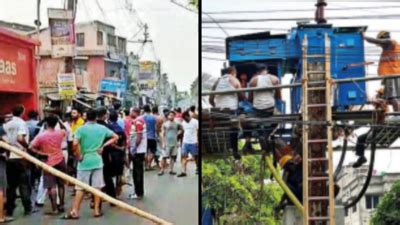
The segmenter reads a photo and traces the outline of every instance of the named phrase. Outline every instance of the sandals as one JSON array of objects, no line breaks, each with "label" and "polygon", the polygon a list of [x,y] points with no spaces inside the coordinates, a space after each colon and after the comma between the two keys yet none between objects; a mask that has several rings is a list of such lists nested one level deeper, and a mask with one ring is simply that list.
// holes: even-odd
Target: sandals
[{"label": "sandals", "polygon": [[44,213],[45,215],[54,216],[59,215],[61,212],[57,210],[58,211],[49,211]]},{"label": "sandals", "polygon": [[98,214],[93,216],[96,218],[97,218],[101,217],[105,214],[101,212]]},{"label": "sandals", "polygon": [[61,219],[68,220],[78,220],[79,218],[79,216],[76,216],[75,213],[73,213],[72,211],[62,217],[61,218]]},{"label": "sandals", "polygon": [[15,219],[12,217],[5,217],[4,219],[0,220],[0,223],[7,223],[12,221]]}]

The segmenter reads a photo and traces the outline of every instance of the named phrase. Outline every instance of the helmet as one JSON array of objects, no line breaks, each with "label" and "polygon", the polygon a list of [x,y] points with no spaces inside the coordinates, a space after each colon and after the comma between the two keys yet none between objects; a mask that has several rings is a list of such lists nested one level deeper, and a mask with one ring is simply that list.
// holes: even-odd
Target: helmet
[{"label": "helmet", "polygon": [[290,155],[285,155],[279,160],[279,164],[281,168],[285,168],[284,167],[287,163],[288,161],[292,160],[293,157]]},{"label": "helmet", "polygon": [[377,38],[380,39],[390,38],[390,33],[387,31],[381,31],[377,34]]}]

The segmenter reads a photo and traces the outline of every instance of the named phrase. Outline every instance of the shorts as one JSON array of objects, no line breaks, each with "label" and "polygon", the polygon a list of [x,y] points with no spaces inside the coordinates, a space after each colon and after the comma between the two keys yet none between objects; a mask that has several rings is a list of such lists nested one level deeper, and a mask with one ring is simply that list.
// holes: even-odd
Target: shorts
[{"label": "shorts", "polygon": [[[45,171],[43,171],[43,187],[46,189],[56,187],[58,183],[59,184],[61,185],[64,184],[64,181],[60,178]],[[65,161],[62,160],[62,161],[52,167],[66,174],[66,168]]]},{"label": "shorts", "polygon": [[390,79],[387,79],[382,81],[382,83],[384,86],[384,98],[387,100],[396,99],[400,98],[400,78],[394,78]]},{"label": "shorts", "polygon": [[174,159],[177,155],[177,146],[167,146],[166,148],[162,150],[162,157],[165,158],[173,157]]},{"label": "shorts", "polygon": [[190,144],[184,143],[182,149],[182,155],[186,156],[190,153],[191,155],[196,156],[198,155],[198,148],[197,144]]},{"label": "shorts", "polygon": [[3,191],[5,197],[5,193],[7,186],[7,182],[6,165],[6,160],[2,158],[0,160],[0,190]]},{"label": "shorts", "polygon": [[[77,178],[78,180],[91,186],[94,188],[100,189],[100,188],[104,187],[104,181],[103,172],[103,168],[97,168],[99,169],[85,170],[78,170],[77,173]],[[78,190],[82,190],[84,189],[78,186],[75,186],[75,189]]]},{"label": "shorts", "polygon": [[147,152],[148,154],[151,153],[155,155],[157,151],[157,143],[155,139],[148,139],[147,142],[148,146],[147,144]]}]

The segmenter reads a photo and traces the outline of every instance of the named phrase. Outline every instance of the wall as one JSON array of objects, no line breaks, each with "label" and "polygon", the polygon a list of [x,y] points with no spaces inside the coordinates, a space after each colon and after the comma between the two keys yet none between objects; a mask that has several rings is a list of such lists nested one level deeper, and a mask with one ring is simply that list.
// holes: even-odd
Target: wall
[{"label": "wall", "polygon": [[90,57],[87,67],[89,76],[90,84],[90,88],[92,92],[98,92],[100,83],[103,78],[104,78],[105,74],[105,66],[104,57],[102,56],[98,56],[96,57]]}]

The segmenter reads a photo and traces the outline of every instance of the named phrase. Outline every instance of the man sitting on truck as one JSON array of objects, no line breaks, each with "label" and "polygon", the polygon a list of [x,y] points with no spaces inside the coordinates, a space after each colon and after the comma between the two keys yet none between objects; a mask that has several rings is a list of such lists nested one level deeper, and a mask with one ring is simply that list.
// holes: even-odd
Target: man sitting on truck
[{"label": "man sitting on truck", "polygon": [[[239,101],[245,98],[243,91],[238,93],[226,94],[210,95],[209,100],[210,104],[215,108],[211,110],[220,115],[224,115],[220,118],[216,118],[222,120],[228,118],[233,115],[235,115],[238,108]],[[232,67],[227,68],[225,73],[216,81],[212,88],[212,91],[226,91],[240,89],[241,85],[239,81],[236,77],[236,68],[231,66]],[[241,158],[238,152],[238,133],[237,128],[232,126],[230,134],[230,144],[233,151],[234,158],[238,160]]]},{"label": "man sitting on truck", "polygon": [[[269,117],[273,115],[275,107],[275,98],[281,99],[281,93],[279,88],[275,90],[270,90],[254,92],[250,97],[253,103],[253,109],[257,117]],[[250,87],[255,87],[259,88],[266,87],[272,87],[280,84],[280,81],[278,77],[274,75],[268,73],[267,67],[264,65],[257,65],[257,76],[254,76],[250,81]]]},{"label": "man sitting on truck", "polygon": [[[394,40],[390,38],[390,33],[386,31],[382,31],[378,33],[377,38],[366,37],[363,32],[362,35],[367,42],[375,44],[381,47],[383,51],[380,58],[378,69],[378,75],[381,76],[400,75],[400,57],[399,53],[400,49],[400,44]],[[385,89],[384,96],[385,100],[392,105],[395,112],[400,111],[400,78],[394,78],[390,79],[386,79],[382,81]]]}]

